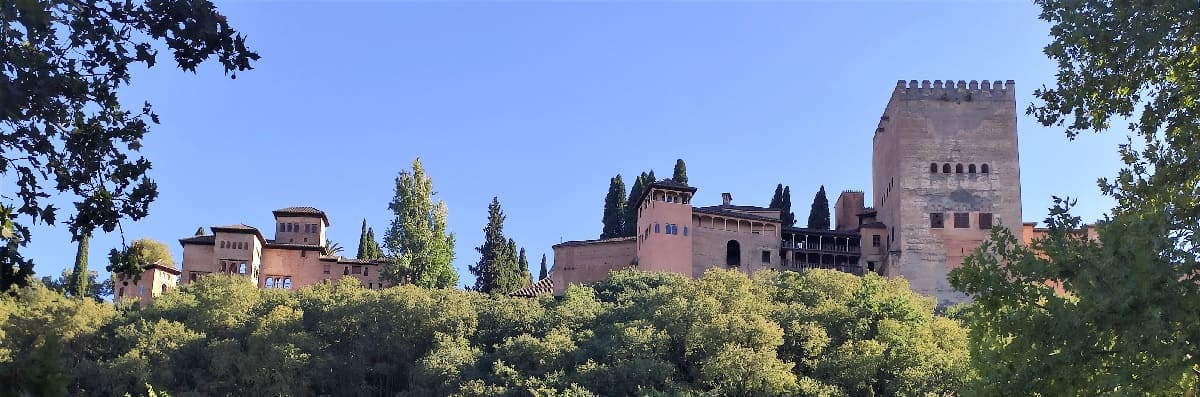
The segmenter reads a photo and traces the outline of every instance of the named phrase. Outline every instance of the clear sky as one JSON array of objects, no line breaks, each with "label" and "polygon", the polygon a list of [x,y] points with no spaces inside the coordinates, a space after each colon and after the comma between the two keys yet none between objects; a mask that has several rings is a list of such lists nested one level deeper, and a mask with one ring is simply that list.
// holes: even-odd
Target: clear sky
[{"label": "clear sky", "polygon": [[[699,187],[695,205],[719,205],[721,192],[731,192],[736,205],[767,205],[777,182],[792,186],[794,213],[803,224],[814,193],[823,183],[831,201],[844,189],[870,190],[872,134],[897,79],[1016,80],[1019,110],[1031,104],[1033,89],[1053,82],[1054,64],[1041,53],[1049,33],[1032,2],[610,2],[398,2],[224,1],[217,4],[263,59],[232,81],[211,64],[194,74],[172,69],[164,51],[156,68],[137,71],[123,99],[132,106],[149,99],[162,120],[145,139],[144,155],[151,160],[160,195],[145,220],[123,223],[126,239],[149,237],[169,243],[177,263],[183,259],[178,239],[191,236],[197,227],[246,222],[273,238],[272,209],[310,205],[326,211],[332,224],[328,234],[353,256],[364,217],[381,238],[393,217],[388,210],[396,175],[419,155],[449,211],[449,227],[457,236],[455,265],[463,285],[473,282],[466,266],[475,262],[490,199],[497,195],[508,218],[504,231],[528,251],[534,272],[542,253],[553,259],[553,243],[598,238],[609,178],[620,173],[628,185],[639,172],[651,169],[668,178],[676,158],[686,160],[691,185]],[[1044,128],[1022,113],[1018,123],[1025,221],[1042,221],[1053,194],[1080,197],[1079,215],[1090,221],[1101,216],[1113,203],[1098,193],[1095,180],[1118,170],[1116,145],[1124,140],[1122,131],[1083,136],[1071,143],[1059,129]],[[62,226],[36,228],[27,256],[35,259],[38,276],[57,275],[73,262],[75,248]],[[120,239],[116,233],[92,238],[91,268],[101,268]]]}]

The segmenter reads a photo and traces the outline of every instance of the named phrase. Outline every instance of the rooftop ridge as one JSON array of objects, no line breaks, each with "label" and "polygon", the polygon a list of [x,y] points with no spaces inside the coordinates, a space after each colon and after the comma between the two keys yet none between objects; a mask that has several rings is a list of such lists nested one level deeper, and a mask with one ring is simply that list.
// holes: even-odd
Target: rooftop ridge
[{"label": "rooftop ridge", "polygon": [[994,98],[1001,99],[1015,98],[1015,82],[1011,80],[1002,81],[998,80],[991,81],[987,80],[978,81],[974,80],[967,81],[963,80],[922,80],[918,83],[918,80],[898,80],[893,95],[907,99],[923,99],[930,98],[948,100],[964,100],[969,101],[979,99],[985,100]]}]

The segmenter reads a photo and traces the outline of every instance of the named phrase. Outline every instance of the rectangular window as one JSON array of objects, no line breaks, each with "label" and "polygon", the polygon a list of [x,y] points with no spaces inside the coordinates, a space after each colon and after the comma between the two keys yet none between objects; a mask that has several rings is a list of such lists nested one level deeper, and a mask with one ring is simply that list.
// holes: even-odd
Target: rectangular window
[{"label": "rectangular window", "polygon": [[870,271],[874,272],[876,268],[876,265],[874,261],[868,261],[868,271]]},{"label": "rectangular window", "polygon": [[930,213],[930,228],[944,228],[944,213]]},{"label": "rectangular window", "polygon": [[763,252],[762,250],[762,263],[766,264],[770,264],[771,262],[771,255],[770,251],[768,251],[764,250]]},{"label": "rectangular window", "polygon": [[361,274],[362,272],[362,268],[363,267],[355,265],[357,266],[352,266],[352,273],[355,274]]},{"label": "rectangular window", "polygon": [[656,223],[654,226],[654,233],[656,234],[660,233],[660,225]]},{"label": "rectangular window", "polygon": [[323,269],[323,274],[330,274],[331,270],[331,265],[325,264],[327,265],[323,265],[322,271]]},{"label": "rectangular window", "polygon": [[312,232],[314,233],[318,233],[319,231],[319,225],[317,224],[311,224]]},{"label": "rectangular window", "polygon": [[881,243],[881,239],[880,235],[872,235],[872,247],[880,247]]},{"label": "rectangular window", "polygon": [[954,213],[954,228],[969,228],[969,213]]},{"label": "rectangular window", "polygon": [[993,223],[992,214],[990,213],[979,213],[979,228],[989,230],[993,227],[992,221]]},{"label": "rectangular window", "polygon": [[684,236],[688,236],[688,227],[686,226],[684,226],[683,233]]},{"label": "rectangular window", "polygon": [[284,224],[282,223],[278,223],[277,226],[278,232],[284,232]]}]

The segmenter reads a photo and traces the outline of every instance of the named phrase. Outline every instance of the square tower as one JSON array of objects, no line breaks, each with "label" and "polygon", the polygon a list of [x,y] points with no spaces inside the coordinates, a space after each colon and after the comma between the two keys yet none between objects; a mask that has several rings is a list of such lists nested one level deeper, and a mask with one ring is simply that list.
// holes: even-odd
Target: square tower
[{"label": "square tower", "polygon": [[1004,225],[1021,240],[1022,222],[1020,173],[1017,145],[1015,87],[1013,82],[918,81],[898,81],[874,134],[872,199],[879,221],[886,226],[886,254],[880,271],[889,276],[906,278],[915,291],[936,297],[941,305],[963,302],[969,298],[950,287],[946,277],[949,270],[961,266],[962,259],[988,238],[992,225]]},{"label": "square tower", "polygon": [[330,224],[324,211],[311,207],[289,207],[273,211],[276,222],[276,232],[274,241],[279,243],[324,246],[326,237],[326,229]]},{"label": "square tower", "polygon": [[638,201],[637,234],[636,256],[639,269],[646,271],[672,272],[691,277],[693,273],[692,265],[693,249],[690,228],[692,224],[692,209],[691,200],[697,189],[671,180],[663,180],[649,184]]}]

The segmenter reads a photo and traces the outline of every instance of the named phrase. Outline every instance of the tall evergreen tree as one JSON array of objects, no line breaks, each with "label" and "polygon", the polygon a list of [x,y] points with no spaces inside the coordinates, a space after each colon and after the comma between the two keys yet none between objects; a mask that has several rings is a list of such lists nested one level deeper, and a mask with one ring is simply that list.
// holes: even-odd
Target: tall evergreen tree
[{"label": "tall evergreen tree", "polygon": [[547,258],[545,254],[543,254],[541,260],[540,269],[538,279],[539,281],[547,278],[548,274]]},{"label": "tall evergreen tree", "polygon": [[652,183],[657,182],[655,175],[653,170],[650,170],[645,181],[644,182],[644,186],[647,186]]},{"label": "tall evergreen tree", "polygon": [[356,256],[357,259],[368,259],[369,253],[369,246],[367,238],[367,234],[368,228],[367,223],[365,217],[362,222],[360,236]]},{"label": "tall evergreen tree", "polygon": [[204,227],[199,227],[195,233],[194,236],[202,236],[206,235],[206,231],[205,231]]},{"label": "tall evergreen tree", "polygon": [[812,203],[808,220],[808,228],[829,230],[830,224],[830,219],[829,204],[824,187],[822,185],[816,194]]},{"label": "tall evergreen tree", "polygon": [[686,172],[686,165],[682,159],[677,159],[675,164],[674,169],[672,180],[679,183],[686,185],[688,184],[688,178]]},{"label": "tall evergreen tree", "polygon": [[522,286],[527,285],[531,282],[532,275],[531,275],[529,266],[529,262],[526,255],[526,251],[523,247],[519,249],[518,262],[518,271],[519,275],[523,281]]},{"label": "tall evergreen tree", "polygon": [[88,261],[89,239],[89,235],[83,235],[78,242],[76,257],[73,271],[68,289],[69,294],[73,297],[80,298],[87,296],[89,290],[88,281]]},{"label": "tall evergreen tree", "polygon": [[619,237],[624,234],[624,220],[626,208],[625,187],[620,175],[618,174],[610,180],[610,187],[605,200],[605,204],[603,216],[603,227],[600,239]]},{"label": "tall evergreen tree", "polygon": [[509,240],[503,235],[503,224],[506,218],[497,197],[493,197],[488,209],[488,222],[484,229],[484,241],[476,250],[480,255],[479,261],[474,265],[469,266],[469,271],[476,276],[474,290],[486,293],[497,293],[506,294],[520,287],[524,279],[518,277],[518,264],[510,255]]},{"label": "tall evergreen tree", "polygon": [[646,181],[649,177],[646,172],[642,172],[635,180],[632,186],[627,200],[624,214],[623,225],[624,232],[621,236],[628,237],[637,235],[637,217],[639,205],[638,201],[648,184]]},{"label": "tall evergreen tree", "polygon": [[384,257],[383,251],[379,245],[372,228],[368,226],[366,242],[367,243],[366,256],[362,259],[376,260]]},{"label": "tall evergreen tree", "polygon": [[418,157],[413,162],[411,171],[402,171],[395,180],[395,195],[389,205],[395,216],[389,228],[385,241],[390,261],[382,273],[385,279],[397,284],[411,284],[426,288],[451,288],[458,282],[458,276],[452,265],[454,240],[454,234],[449,232],[446,225],[447,209],[443,201],[434,201],[436,194],[433,190],[431,178],[426,174]]},{"label": "tall evergreen tree", "polygon": [[774,194],[768,207],[775,209],[782,209],[783,193],[783,184],[777,184]]},{"label": "tall evergreen tree", "polygon": [[792,211],[792,208],[790,192],[790,186],[785,186],[783,192],[781,210],[781,223],[785,226],[795,226],[795,215]]}]

